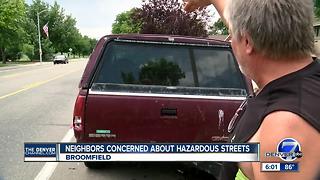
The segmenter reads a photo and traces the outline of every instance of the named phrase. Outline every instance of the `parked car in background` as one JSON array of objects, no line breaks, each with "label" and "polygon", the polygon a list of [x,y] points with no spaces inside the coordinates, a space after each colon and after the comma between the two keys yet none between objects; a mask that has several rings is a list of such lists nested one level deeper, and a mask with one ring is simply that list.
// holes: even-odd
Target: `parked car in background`
[{"label": "parked car in background", "polygon": [[[79,86],[80,90],[74,107],[73,124],[74,132],[77,142],[84,143],[102,143],[106,142],[123,143],[196,143],[225,142],[228,136],[227,127],[231,118],[240,104],[252,90],[251,82],[247,80],[240,71],[229,42],[191,37],[156,35],[112,35],[101,38],[91,55],[80,82]],[[96,162],[85,162],[86,166],[90,168],[98,167]]]},{"label": "parked car in background", "polygon": [[56,64],[61,64],[59,63],[67,64],[68,62],[68,58],[64,55],[55,55],[53,59],[53,63]]}]

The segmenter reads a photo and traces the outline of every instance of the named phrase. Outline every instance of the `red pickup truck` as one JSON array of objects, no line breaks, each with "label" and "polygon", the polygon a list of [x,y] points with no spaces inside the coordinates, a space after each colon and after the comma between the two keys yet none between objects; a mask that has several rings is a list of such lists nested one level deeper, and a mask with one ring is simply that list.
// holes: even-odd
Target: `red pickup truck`
[{"label": "red pickup truck", "polygon": [[[251,83],[241,74],[231,48],[230,43],[211,39],[176,36],[154,35],[109,35],[100,39],[91,55],[79,85],[80,90],[75,104],[73,120],[74,132],[77,142],[85,143],[89,142],[144,143],[177,143],[222,142],[227,140],[227,127],[231,118],[239,105],[252,90]],[[86,166],[94,167],[93,163],[85,162]]]}]

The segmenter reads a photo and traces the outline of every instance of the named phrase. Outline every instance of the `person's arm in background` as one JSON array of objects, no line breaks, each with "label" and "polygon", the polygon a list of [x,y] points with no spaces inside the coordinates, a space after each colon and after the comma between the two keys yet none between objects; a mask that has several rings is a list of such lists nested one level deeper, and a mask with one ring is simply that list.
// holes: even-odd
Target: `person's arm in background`
[{"label": "person's arm in background", "polygon": [[185,8],[184,6],[185,11],[190,12],[194,11],[198,9],[202,9],[212,4],[214,5],[223,21],[225,22],[226,26],[228,26],[228,23],[226,23],[226,20],[223,13],[226,6],[228,0],[184,0],[185,4]]}]

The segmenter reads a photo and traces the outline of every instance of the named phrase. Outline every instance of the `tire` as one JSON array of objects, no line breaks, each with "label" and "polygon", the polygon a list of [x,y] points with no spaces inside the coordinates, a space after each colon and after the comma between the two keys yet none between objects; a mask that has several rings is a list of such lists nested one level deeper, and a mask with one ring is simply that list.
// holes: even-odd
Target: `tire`
[{"label": "tire", "polygon": [[106,163],[104,162],[84,162],[84,164],[87,168],[92,169],[101,169],[105,167],[106,167]]}]

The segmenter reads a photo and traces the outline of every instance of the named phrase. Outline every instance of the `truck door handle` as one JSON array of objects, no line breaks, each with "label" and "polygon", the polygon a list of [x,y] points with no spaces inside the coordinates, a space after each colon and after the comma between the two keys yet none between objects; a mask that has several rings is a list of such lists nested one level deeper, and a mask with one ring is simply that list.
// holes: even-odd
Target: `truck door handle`
[{"label": "truck door handle", "polygon": [[177,116],[177,109],[176,108],[172,109],[174,108],[162,108],[161,111],[161,116]]}]

